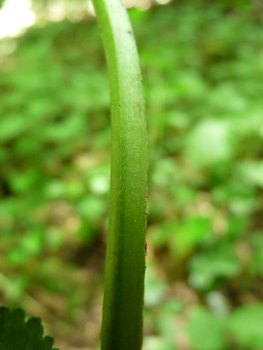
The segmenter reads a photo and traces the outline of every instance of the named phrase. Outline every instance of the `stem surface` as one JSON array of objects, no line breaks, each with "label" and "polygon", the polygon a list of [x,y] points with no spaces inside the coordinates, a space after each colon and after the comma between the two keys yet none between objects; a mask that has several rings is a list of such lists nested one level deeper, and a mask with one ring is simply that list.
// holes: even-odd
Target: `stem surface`
[{"label": "stem surface", "polygon": [[147,155],[146,132],[145,105],[138,55],[133,33],[127,12],[120,0],[93,0],[94,6],[102,35],[107,59],[110,83],[111,106],[112,145],[110,203],[105,274],[101,350],[140,350],[142,345],[144,281],[145,265],[146,202],[147,182]]}]

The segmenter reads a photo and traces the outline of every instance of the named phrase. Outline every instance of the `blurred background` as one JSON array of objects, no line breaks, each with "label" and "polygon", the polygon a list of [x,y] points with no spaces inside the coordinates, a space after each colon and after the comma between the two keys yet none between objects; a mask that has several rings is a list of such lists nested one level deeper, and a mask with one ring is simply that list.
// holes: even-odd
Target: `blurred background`
[{"label": "blurred background", "polygon": [[[263,350],[263,158],[263,3],[255,0],[182,0],[127,0],[126,3],[137,40],[146,95],[149,141],[149,209],[147,239],[148,245],[144,319],[144,350]],[[56,338],[55,346],[63,350],[95,350],[99,348],[104,263],[106,244],[111,142],[109,89],[106,65],[101,39],[91,3],[85,0],[4,1],[0,16],[0,92],[0,303],[11,306],[23,305],[28,315],[41,315],[47,332]]]}]

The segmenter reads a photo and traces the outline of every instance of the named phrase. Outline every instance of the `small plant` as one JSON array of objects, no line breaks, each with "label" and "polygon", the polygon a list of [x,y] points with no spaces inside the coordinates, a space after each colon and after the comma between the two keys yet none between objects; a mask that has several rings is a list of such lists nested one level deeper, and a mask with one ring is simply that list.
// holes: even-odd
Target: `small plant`
[{"label": "small plant", "polygon": [[43,337],[43,327],[41,323],[41,319],[37,317],[31,317],[25,323],[25,315],[24,311],[20,308],[15,309],[11,311],[11,310],[5,307],[0,307],[0,350],[37,350],[57,350],[52,348],[53,343],[54,341],[52,337],[48,336]]},{"label": "small plant", "polygon": [[[136,46],[132,30],[126,10],[120,0],[93,0],[94,5],[102,35],[108,63],[110,84],[111,104],[112,138],[111,185],[105,279],[101,345],[101,350],[139,350],[142,344],[143,304],[145,264],[145,241],[146,223],[147,161],[146,126],[143,88]],[[51,350],[53,342],[50,337],[43,338],[43,330],[39,318],[31,318],[25,323],[25,317],[21,308],[13,311],[3,307],[0,311],[0,350],[13,349],[30,350],[36,349]]]}]

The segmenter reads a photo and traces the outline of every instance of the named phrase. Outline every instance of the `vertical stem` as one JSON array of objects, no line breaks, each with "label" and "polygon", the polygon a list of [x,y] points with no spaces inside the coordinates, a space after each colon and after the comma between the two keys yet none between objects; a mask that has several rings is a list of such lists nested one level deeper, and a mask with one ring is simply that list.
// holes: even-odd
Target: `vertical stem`
[{"label": "vertical stem", "polygon": [[143,307],[145,263],[146,204],[147,180],[147,157],[145,105],[140,68],[136,46],[130,22],[126,10],[120,0],[93,0],[94,5],[102,35],[108,64],[110,84],[111,105],[112,141],[111,182],[109,221],[106,261],[102,329],[102,350],[140,350],[142,345]]}]

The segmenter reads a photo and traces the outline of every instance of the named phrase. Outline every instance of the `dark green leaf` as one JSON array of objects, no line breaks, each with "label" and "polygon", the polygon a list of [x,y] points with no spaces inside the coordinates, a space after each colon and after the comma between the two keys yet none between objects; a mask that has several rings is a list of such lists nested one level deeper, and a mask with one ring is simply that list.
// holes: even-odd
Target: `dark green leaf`
[{"label": "dark green leaf", "polygon": [[19,308],[12,310],[6,307],[0,307],[0,350],[57,350],[52,347],[54,341],[52,337],[48,336],[43,337],[44,331],[43,327],[41,323],[41,319],[37,317],[31,317],[25,323],[25,314],[23,309]]}]

